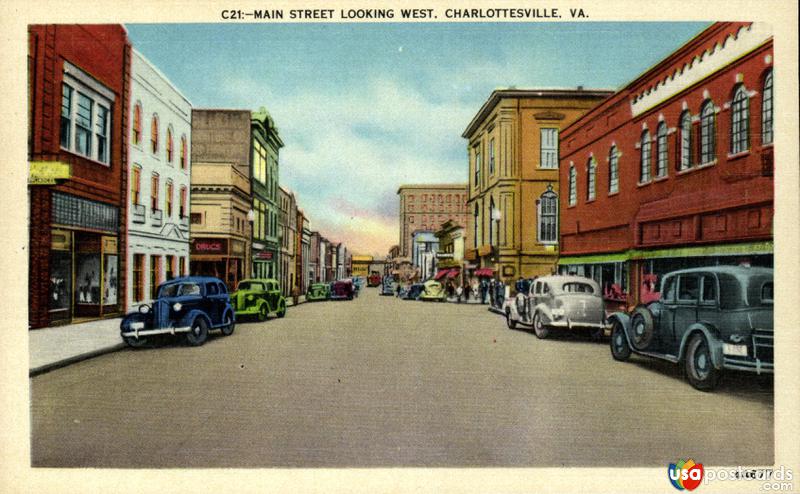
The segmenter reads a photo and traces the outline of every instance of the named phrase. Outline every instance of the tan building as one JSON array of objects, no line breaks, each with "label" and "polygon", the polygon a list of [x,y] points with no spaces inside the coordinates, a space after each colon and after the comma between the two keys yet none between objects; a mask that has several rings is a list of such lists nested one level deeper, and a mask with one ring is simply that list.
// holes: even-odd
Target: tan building
[{"label": "tan building", "polygon": [[278,198],[279,214],[278,218],[280,250],[279,260],[280,266],[279,271],[280,283],[282,291],[285,296],[289,296],[296,283],[296,264],[295,260],[297,229],[297,210],[295,194],[281,186],[278,186]]},{"label": "tan building", "polygon": [[401,186],[397,192],[400,197],[400,232],[399,257],[410,259],[412,252],[412,237],[415,232],[436,232],[446,221],[451,220],[460,225],[465,225],[467,218],[466,200],[467,196],[467,184],[410,184]]},{"label": "tan building", "polygon": [[472,275],[492,276],[506,280],[552,273],[558,256],[559,132],[610,95],[611,91],[575,89],[510,90],[495,90],[461,135],[468,140],[469,172],[465,259]]}]

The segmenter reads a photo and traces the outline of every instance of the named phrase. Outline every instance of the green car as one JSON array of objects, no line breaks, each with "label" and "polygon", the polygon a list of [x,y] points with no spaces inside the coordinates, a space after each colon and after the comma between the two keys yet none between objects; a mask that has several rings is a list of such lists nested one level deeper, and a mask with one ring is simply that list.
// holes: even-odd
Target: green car
[{"label": "green car", "polygon": [[279,317],[284,317],[286,313],[286,302],[282,294],[277,280],[271,279],[245,279],[240,281],[235,292],[230,295],[231,304],[235,311],[237,317],[255,315],[259,321],[264,321],[270,313],[274,313]]},{"label": "green car", "polygon": [[326,283],[315,283],[310,285],[306,295],[306,301],[328,300],[330,297],[330,284]]},{"label": "green car", "polygon": [[446,294],[445,290],[443,286],[440,282],[433,280],[429,280],[424,283],[423,290],[419,297],[419,300],[432,300],[441,302],[445,302],[446,298]]}]

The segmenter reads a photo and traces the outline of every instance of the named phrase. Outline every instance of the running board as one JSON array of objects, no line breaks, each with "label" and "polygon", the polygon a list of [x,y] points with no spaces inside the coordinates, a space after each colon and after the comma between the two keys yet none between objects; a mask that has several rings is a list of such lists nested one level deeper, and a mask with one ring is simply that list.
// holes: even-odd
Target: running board
[{"label": "running board", "polygon": [[672,355],[653,352],[640,351],[635,349],[632,349],[635,353],[646,356],[660,359],[669,361],[673,363],[678,363],[679,359]]}]

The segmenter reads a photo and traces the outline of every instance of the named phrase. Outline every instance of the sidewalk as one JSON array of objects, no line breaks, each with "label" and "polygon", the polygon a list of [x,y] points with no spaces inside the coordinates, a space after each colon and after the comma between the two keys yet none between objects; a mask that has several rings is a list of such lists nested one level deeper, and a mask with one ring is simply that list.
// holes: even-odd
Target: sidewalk
[{"label": "sidewalk", "polygon": [[121,318],[111,318],[70,325],[29,330],[29,375],[33,376],[86,359],[125,348],[119,329]]}]

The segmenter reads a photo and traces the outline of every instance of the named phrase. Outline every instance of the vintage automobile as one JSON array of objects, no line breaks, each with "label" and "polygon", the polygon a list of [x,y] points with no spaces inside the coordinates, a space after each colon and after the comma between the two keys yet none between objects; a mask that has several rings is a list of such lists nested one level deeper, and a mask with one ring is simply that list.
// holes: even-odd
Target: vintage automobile
[{"label": "vintage automobile", "polygon": [[328,300],[330,297],[330,284],[326,283],[314,283],[310,285],[306,294],[306,300],[309,301]]},{"label": "vintage automobile", "polygon": [[380,295],[395,295],[397,290],[397,283],[392,276],[386,275],[381,282]]},{"label": "vintage automobile", "polygon": [[330,299],[335,300],[340,300],[344,299],[351,300],[355,297],[355,287],[351,279],[349,279],[335,281],[331,285]]},{"label": "vintage automobile", "polygon": [[367,282],[367,286],[370,287],[377,287],[381,285],[382,280],[380,274],[376,272],[374,272],[368,277]]},{"label": "vintage automobile", "polygon": [[706,391],[714,389],[718,383],[723,370],[740,370],[768,376],[774,372],[773,309],[773,269],[739,266],[713,266],[671,272],[663,277],[659,299],[644,306],[639,306],[630,314],[619,312],[609,316],[612,327],[610,348],[613,358],[620,361],[626,361],[632,352],[669,361],[683,366],[689,383],[698,390]]},{"label": "vintage automobile", "polygon": [[434,300],[432,301],[445,302],[446,300],[446,293],[442,284],[435,280],[428,280],[423,285],[422,293],[419,296],[419,300],[425,301]]},{"label": "vintage automobile", "polygon": [[527,294],[520,293],[514,298],[507,299],[504,306],[508,328],[514,329],[519,323],[532,327],[536,336],[541,339],[546,338],[552,329],[587,330],[596,338],[601,337],[606,327],[604,304],[598,284],[592,279],[576,276],[554,275],[541,277],[531,283]]},{"label": "vintage automobile", "polygon": [[274,279],[245,279],[240,281],[235,292],[231,294],[230,298],[237,317],[246,316],[256,316],[260,322],[266,320],[270,313],[275,313],[280,319],[286,315],[286,301],[281,292],[278,281]]},{"label": "vintage automobile", "polygon": [[200,346],[207,340],[209,330],[219,329],[223,335],[228,336],[234,332],[235,324],[235,316],[225,284],[217,278],[193,276],[175,278],[158,286],[158,298],[152,302],[152,306],[146,304],[140,305],[138,311],[127,314],[120,324],[121,337],[126,344],[136,348],[144,346],[157,335],[166,335],[185,334],[186,340],[192,346]]},{"label": "vintage automobile", "polygon": [[421,283],[414,283],[409,286],[402,289],[399,295],[400,298],[404,300],[418,300],[425,286]]}]

